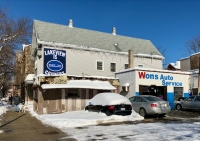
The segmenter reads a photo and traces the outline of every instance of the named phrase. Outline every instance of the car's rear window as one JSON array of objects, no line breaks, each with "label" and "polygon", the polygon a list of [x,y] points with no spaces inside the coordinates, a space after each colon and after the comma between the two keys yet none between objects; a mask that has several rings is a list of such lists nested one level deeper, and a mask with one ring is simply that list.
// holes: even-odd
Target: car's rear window
[{"label": "car's rear window", "polygon": [[147,100],[152,101],[163,101],[163,100],[157,97],[145,97]]}]

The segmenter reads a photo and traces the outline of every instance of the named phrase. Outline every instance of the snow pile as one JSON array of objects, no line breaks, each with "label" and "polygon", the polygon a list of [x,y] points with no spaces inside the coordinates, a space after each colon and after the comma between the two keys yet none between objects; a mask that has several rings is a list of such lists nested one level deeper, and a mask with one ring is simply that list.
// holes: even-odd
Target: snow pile
[{"label": "snow pile", "polygon": [[52,126],[60,129],[63,130],[70,127],[81,127],[85,126],[96,125],[104,123],[121,122],[130,121],[143,120],[144,118],[134,111],[132,111],[132,114],[127,116],[120,116],[116,115],[108,116],[107,117],[105,113],[92,112],[84,111],[76,111],[68,112],[57,114],[45,114],[39,115],[32,110],[34,108],[30,107],[29,106],[30,113],[43,123],[43,124],[50,125]]},{"label": "snow pile", "polygon": [[6,110],[7,110],[5,106],[4,105],[3,101],[0,101],[0,117],[2,117],[5,112],[6,114]]}]

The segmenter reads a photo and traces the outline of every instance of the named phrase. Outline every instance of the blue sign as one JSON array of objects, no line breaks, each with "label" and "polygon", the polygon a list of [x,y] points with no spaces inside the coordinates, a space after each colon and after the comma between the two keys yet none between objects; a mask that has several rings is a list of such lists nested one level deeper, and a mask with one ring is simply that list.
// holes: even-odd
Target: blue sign
[{"label": "blue sign", "polygon": [[62,50],[58,50],[46,48],[44,48],[44,74],[49,75],[57,75],[66,73],[66,51]]}]

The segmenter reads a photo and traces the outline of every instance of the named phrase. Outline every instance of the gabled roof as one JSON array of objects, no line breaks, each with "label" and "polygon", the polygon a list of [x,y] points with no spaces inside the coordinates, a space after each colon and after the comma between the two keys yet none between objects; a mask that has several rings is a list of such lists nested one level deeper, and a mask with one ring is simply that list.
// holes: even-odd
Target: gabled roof
[{"label": "gabled roof", "polygon": [[54,43],[67,44],[75,45],[84,47],[95,48],[111,51],[122,52],[126,52],[131,49],[134,51],[134,55],[139,53],[152,55],[158,55],[162,56],[161,54],[153,44],[148,40],[141,39],[124,36],[116,35],[112,35],[112,34],[90,30],[72,27],[51,23],[35,20],[34,21],[34,31],[36,35],[37,41],[42,41]]}]

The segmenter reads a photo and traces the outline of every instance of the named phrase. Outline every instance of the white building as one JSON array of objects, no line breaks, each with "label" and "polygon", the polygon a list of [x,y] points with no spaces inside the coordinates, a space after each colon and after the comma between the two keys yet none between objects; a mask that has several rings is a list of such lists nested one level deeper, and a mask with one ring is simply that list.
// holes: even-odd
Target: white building
[{"label": "white building", "polygon": [[195,87],[197,87],[198,77],[197,78],[198,73],[196,72],[184,72],[178,71],[160,70],[156,69],[138,68],[132,68],[122,71],[116,73],[116,79],[117,77],[120,81],[120,87],[121,85],[120,93],[128,98],[137,95],[154,95],[159,97],[165,100],[170,102],[171,109],[172,108],[174,108],[174,101],[178,99],[180,97],[188,97],[192,91],[191,90]]},{"label": "white building", "polygon": [[[164,58],[154,45],[148,40],[141,39],[125,36],[117,35],[116,28],[112,28],[112,33],[106,33],[73,27],[72,19],[69,22],[69,26],[62,25],[34,20],[32,42],[32,54],[35,62],[34,99],[35,105],[34,110],[41,114],[44,113],[56,113],[68,111],[80,110],[84,109],[87,100],[91,98],[98,93],[104,91],[113,91],[118,92],[120,88],[119,85],[119,80],[115,78],[115,72],[126,69],[132,64],[142,68],[151,68],[162,69],[162,63]],[[94,81],[100,81],[98,85],[105,86],[101,81],[106,82],[106,87],[94,87]],[[90,80],[89,85],[84,85],[86,80]]]}]

